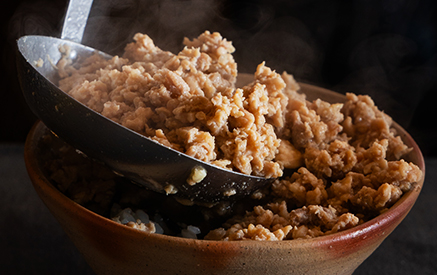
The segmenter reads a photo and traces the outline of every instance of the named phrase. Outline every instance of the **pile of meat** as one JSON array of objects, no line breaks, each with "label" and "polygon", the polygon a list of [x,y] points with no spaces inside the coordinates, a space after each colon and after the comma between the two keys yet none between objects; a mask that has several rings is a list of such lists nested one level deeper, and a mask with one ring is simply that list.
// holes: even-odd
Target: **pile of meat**
[{"label": "pile of meat", "polygon": [[[219,34],[206,31],[194,40],[184,39],[184,49],[176,55],[159,49],[147,35],[136,34],[133,42],[127,45],[123,56],[106,60],[96,55],[84,60],[78,67],[65,57],[57,65],[61,79],[58,85],[76,99],[110,119],[176,150],[210,163],[247,174],[278,178],[272,185],[253,194],[250,203],[243,202],[251,208],[239,213],[232,208],[242,209],[241,202],[226,205],[219,215],[230,218],[219,227],[211,230],[204,239],[221,240],[279,240],[314,237],[347,229],[373,218],[390,207],[422,177],[422,172],[417,166],[402,159],[410,151],[392,127],[392,119],[377,108],[369,96],[347,93],[345,102],[332,104],[321,100],[308,101],[291,75],[285,73],[279,74],[262,63],[256,69],[252,82],[243,87],[236,87],[237,65],[232,56],[235,48]],[[56,164],[48,170],[57,186],[65,186],[66,165]],[[60,189],[75,195],[74,188],[87,182],[86,176],[77,184],[70,176],[68,187]],[[129,226],[150,232],[151,226],[146,226],[139,220]],[[284,170],[294,169],[290,176],[282,177]],[[95,193],[86,203],[98,197]]]}]

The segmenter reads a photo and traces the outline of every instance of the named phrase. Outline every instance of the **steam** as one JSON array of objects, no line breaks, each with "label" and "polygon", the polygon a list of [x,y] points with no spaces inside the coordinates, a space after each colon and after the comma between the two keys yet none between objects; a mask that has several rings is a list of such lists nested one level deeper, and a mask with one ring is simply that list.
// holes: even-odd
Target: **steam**
[{"label": "steam", "polygon": [[[244,61],[239,63],[239,69],[248,72],[252,72],[253,68],[262,61],[266,61],[266,65],[274,69],[279,72],[286,71],[293,74],[298,79],[310,79],[315,77],[319,72],[321,65],[321,56],[316,43],[308,28],[302,22],[295,18],[290,16],[285,16],[276,19],[258,32],[244,40],[238,40],[234,43],[237,49],[236,57]],[[239,53],[238,49],[242,50]]]},{"label": "steam", "polygon": [[[234,55],[239,67],[240,72],[254,73],[257,65],[264,61],[269,66],[280,72],[285,70],[293,74],[299,79],[310,79],[319,78],[321,63],[321,55],[311,32],[302,21],[286,14],[277,16],[277,6],[261,1],[246,2],[215,0],[187,0],[183,1],[173,0],[95,0],[86,27],[82,43],[113,55],[122,53],[125,45],[131,41],[135,33],[140,32],[148,34],[160,48],[171,51],[176,53],[182,49],[182,42],[184,37],[194,38],[206,30],[219,32],[226,38],[232,41],[237,50]],[[60,30],[68,1],[62,2],[56,2],[45,0],[39,0],[23,4],[18,8],[10,23],[10,30],[12,44],[20,36],[28,34],[36,34],[54,36],[59,36]]]},{"label": "steam", "polygon": [[112,0],[110,1],[95,1],[93,8],[91,12],[85,32],[84,43],[91,45],[106,52],[114,54],[120,54],[126,44],[131,41],[134,34],[139,32],[148,34],[160,48],[174,52],[178,52],[181,48],[183,37],[187,36],[191,38],[196,37],[205,30],[209,28],[214,28],[212,21],[216,18],[215,13],[217,9],[218,1],[194,0],[189,1],[157,0],[146,1],[136,0],[118,1]]},{"label": "steam", "polygon": [[[193,0],[94,0],[82,43],[111,54],[121,54],[126,44],[132,41],[133,34],[140,32],[148,34],[160,48],[176,53],[181,50],[184,37],[194,38],[206,30],[219,32],[234,44],[236,51],[234,55],[240,72],[253,73],[257,65],[262,62],[279,72],[286,71],[294,75],[297,80],[322,86],[337,91],[371,95],[378,106],[404,126],[408,126],[423,97],[434,87],[437,74],[433,60],[427,66],[423,53],[432,55],[435,44],[421,46],[417,44],[424,38],[413,37],[418,29],[423,37],[436,37],[431,28],[424,23],[428,19],[416,20],[424,24],[411,31],[412,17],[420,5],[413,1],[354,1],[338,3],[334,1],[267,1]],[[17,38],[26,34],[59,35],[67,1],[38,0],[21,4],[9,23],[9,43],[14,44]],[[420,14],[432,16],[427,10],[421,10]],[[416,64],[411,61],[419,58],[421,63]]]},{"label": "steam", "polygon": [[436,69],[425,64],[413,66],[411,65],[412,61],[416,59],[419,54],[419,46],[412,40],[403,35],[391,33],[383,33],[364,39],[353,48],[350,54],[345,67],[350,71],[333,89],[339,91],[348,92],[350,91],[359,94],[367,94],[371,96],[379,107],[395,119],[395,121],[405,127],[409,127],[415,112],[424,97],[432,88],[437,77],[437,73]]},{"label": "steam", "polygon": [[41,1],[25,2],[20,3],[10,20],[8,26],[8,41],[12,46],[19,37],[26,35],[37,35],[58,36],[62,19],[64,15],[65,5],[66,4],[61,1],[52,2],[54,1],[39,0]]}]

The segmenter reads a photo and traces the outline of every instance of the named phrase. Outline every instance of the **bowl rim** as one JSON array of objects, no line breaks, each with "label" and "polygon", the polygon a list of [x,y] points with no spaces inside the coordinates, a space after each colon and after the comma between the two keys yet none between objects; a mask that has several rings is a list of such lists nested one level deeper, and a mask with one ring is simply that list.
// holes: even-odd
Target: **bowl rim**
[{"label": "bowl rim", "polygon": [[[73,201],[56,188],[44,175],[42,170],[35,150],[43,132],[47,128],[42,121],[37,120],[32,127],[25,141],[24,154],[25,165],[32,183],[35,189],[39,189],[46,193],[49,197],[57,203],[69,208],[76,208],[75,214],[80,216],[89,222],[113,227],[113,229],[133,237],[150,238],[158,242],[172,243],[181,245],[208,246],[218,246],[222,245],[239,247],[264,246],[271,246],[273,242],[277,247],[289,248],[290,243],[298,247],[309,246],[321,246],[332,245],[336,242],[349,241],[370,238],[377,233],[388,236],[393,229],[388,232],[378,230],[386,228],[393,219],[398,225],[408,213],[413,206],[419,195],[424,183],[425,173],[425,162],[421,151],[414,139],[399,125],[394,120],[392,127],[394,127],[405,142],[407,140],[408,144],[417,155],[417,163],[415,163],[422,171],[422,178],[392,206],[385,212],[372,219],[354,227],[331,234],[305,239],[299,239],[276,241],[222,241],[198,239],[190,239],[177,236],[173,236],[146,232],[123,225],[96,213]],[[327,89],[309,84],[299,83],[300,87],[306,89],[313,89],[338,97],[345,97],[344,95]]]}]

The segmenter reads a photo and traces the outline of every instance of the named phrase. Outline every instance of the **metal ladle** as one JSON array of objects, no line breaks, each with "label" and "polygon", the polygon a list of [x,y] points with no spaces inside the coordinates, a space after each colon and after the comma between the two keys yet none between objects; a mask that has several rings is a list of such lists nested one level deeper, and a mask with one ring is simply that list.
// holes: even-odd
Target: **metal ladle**
[{"label": "metal ladle", "polygon": [[[191,157],[160,144],[148,138],[122,126],[83,105],[61,90],[56,86],[58,75],[55,65],[61,57],[59,47],[63,45],[69,46],[71,59],[85,58],[97,52],[109,60],[110,55],[80,44],[84,31],[89,12],[92,5],[92,0],[70,0],[60,39],[46,36],[26,36],[19,38],[17,42],[19,51],[17,63],[19,79],[25,99],[33,112],[41,119],[48,128],[71,145],[90,157],[104,163],[116,172],[147,188],[162,193],[173,194],[178,197],[196,202],[216,202],[222,200],[234,200],[250,194],[271,182],[271,179],[247,175],[223,169]],[[191,185],[186,181],[192,177],[192,172],[200,174],[199,179],[191,180]]]}]

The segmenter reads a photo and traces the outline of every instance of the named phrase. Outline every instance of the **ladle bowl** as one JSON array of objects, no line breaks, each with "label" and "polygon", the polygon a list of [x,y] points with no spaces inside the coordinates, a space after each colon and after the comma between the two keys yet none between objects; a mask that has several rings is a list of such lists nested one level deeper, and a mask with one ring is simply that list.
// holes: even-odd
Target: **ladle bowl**
[{"label": "ladle bowl", "polygon": [[[92,0],[70,0],[62,30],[61,39],[52,37],[34,35],[21,37],[17,42],[18,48],[17,61],[18,75],[24,96],[31,110],[57,135],[89,157],[104,163],[116,172],[132,180],[136,183],[158,192],[170,194],[192,201],[209,203],[224,200],[234,200],[252,193],[272,181],[271,179],[247,175],[224,169],[199,160],[162,145],[146,137],[128,129],[108,119],[80,103],[57,87],[58,79],[57,63],[61,58],[60,47],[68,47],[69,58],[73,61],[83,59],[97,53],[109,60],[112,56],[80,44],[90,10],[92,6]],[[196,175],[193,181],[193,174],[200,173],[200,177]]]},{"label": "ladle bowl", "polygon": [[[157,192],[166,192],[188,200],[199,202],[214,202],[222,200],[232,200],[248,195],[272,181],[271,179],[246,175],[217,167],[189,156],[165,146],[118,124],[83,105],[57,87],[57,73],[56,64],[61,57],[59,46],[69,46],[72,59],[85,58],[95,53],[95,49],[73,42],[51,37],[39,36],[26,36],[18,40],[18,65],[19,78],[24,96],[32,111],[57,135],[89,157],[103,162],[116,172],[132,180],[137,183]],[[206,172],[206,176],[194,185],[189,183],[193,170],[197,171]],[[111,58],[106,53],[97,52],[107,58]]]},{"label": "ladle bowl", "polygon": [[[222,200],[234,200],[250,194],[273,180],[264,178],[246,175],[221,168],[196,159],[165,146],[118,124],[87,107],[59,89],[56,85],[58,76],[56,64],[61,57],[59,47],[66,46],[70,49],[70,58],[74,60],[85,58],[97,52],[95,49],[70,41],[46,36],[25,36],[18,40],[18,65],[19,78],[25,99],[33,112],[57,135],[88,156],[105,163],[115,171],[141,185],[158,192],[173,194],[181,198],[199,202],[216,202]],[[194,184],[191,178],[193,172],[207,173],[202,180]],[[104,53],[97,53],[108,59],[112,57]]]}]

